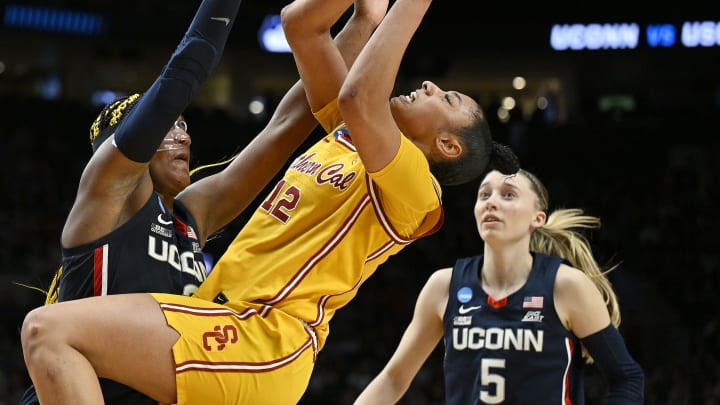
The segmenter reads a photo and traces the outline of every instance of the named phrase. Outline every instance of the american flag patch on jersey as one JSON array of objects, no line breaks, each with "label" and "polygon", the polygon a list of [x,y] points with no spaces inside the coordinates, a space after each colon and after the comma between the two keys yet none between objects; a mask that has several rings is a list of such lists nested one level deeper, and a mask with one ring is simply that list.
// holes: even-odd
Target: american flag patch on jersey
[{"label": "american flag patch on jersey", "polygon": [[175,222],[175,226],[176,230],[180,232],[184,235],[191,239],[198,240],[197,235],[192,227],[192,226],[187,225],[183,222],[176,218]]},{"label": "american flag patch on jersey", "polygon": [[543,303],[544,299],[543,296],[528,296],[530,297],[525,297],[523,303],[523,308],[531,308],[542,309],[543,307]]},{"label": "american flag patch on jersey", "polygon": [[336,140],[338,137],[345,136],[349,136],[349,130],[346,128],[342,128],[337,130],[336,130],[333,135]]},{"label": "american flag patch on jersey", "polygon": [[187,228],[187,236],[191,239],[193,239],[198,240],[197,235],[194,230],[193,227],[188,225]]}]

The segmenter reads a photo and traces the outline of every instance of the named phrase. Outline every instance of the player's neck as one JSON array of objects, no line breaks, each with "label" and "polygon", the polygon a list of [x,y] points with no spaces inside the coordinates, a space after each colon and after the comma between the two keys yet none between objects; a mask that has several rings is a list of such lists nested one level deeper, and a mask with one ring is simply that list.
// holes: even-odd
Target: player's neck
[{"label": "player's neck", "polygon": [[531,254],[525,250],[524,254],[519,254],[512,252],[504,252],[499,255],[495,253],[485,254],[483,262],[483,266],[481,270],[481,284],[484,291],[494,298],[499,299],[508,296],[521,288],[525,283],[531,271],[533,259]]}]

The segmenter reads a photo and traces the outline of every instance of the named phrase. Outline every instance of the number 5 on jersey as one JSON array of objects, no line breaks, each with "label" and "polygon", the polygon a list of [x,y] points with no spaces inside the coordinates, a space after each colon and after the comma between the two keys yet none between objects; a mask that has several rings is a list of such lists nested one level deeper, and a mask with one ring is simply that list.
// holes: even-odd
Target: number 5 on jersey
[{"label": "number 5 on jersey", "polygon": [[505,378],[499,374],[491,372],[491,369],[505,369],[505,359],[488,359],[486,358],[481,360],[481,382],[482,386],[490,386],[494,385],[494,394],[491,393],[493,389],[487,390],[481,389],[479,399],[485,404],[499,404],[505,401]]}]

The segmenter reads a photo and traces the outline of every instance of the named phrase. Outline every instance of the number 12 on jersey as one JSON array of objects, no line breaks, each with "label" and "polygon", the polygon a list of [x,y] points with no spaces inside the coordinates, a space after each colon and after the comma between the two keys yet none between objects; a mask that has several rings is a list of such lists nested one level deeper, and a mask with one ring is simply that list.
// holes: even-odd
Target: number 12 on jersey
[{"label": "number 12 on jersey", "polygon": [[261,204],[261,208],[266,211],[273,217],[284,224],[290,220],[290,212],[295,209],[300,199],[300,189],[290,184],[286,189],[287,180],[283,179],[278,182],[268,198]]}]

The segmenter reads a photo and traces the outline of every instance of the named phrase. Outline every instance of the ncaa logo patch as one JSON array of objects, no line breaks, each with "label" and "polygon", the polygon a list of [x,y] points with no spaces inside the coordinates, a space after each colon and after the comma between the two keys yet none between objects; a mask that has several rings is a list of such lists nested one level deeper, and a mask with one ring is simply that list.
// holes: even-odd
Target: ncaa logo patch
[{"label": "ncaa logo patch", "polygon": [[472,293],[472,289],[468,287],[463,287],[458,290],[457,294],[457,298],[460,303],[465,303],[469,302],[472,298],[473,294]]}]

